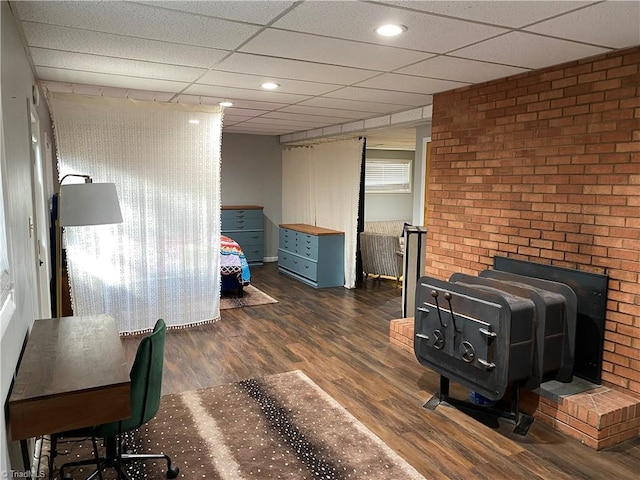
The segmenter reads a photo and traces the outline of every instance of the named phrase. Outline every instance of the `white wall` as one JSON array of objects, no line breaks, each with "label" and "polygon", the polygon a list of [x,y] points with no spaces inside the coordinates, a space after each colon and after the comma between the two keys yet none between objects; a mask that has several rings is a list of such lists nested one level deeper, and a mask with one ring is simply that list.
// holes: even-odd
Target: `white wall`
[{"label": "white wall", "polygon": [[221,195],[222,205],[260,205],[264,207],[265,233],[265,257],[276,260],[278,248],[278,226],[282,221],[282,148],[279,143],[278,137],[268,136],[224,133],[222,138]]},{"label": "white wall", "polygon": [[414,192],[420,192],[420,194],[415,194],[413,198],[413,219],[412,224],[418,226],[426,226],[424,220],[425,197],[427,180],[426,163],[426,143],[431,140],[431,125],[426,125],[416,128],[416,146],[413,175],[413,180]]},{"label": "white wall", "polygon": [[[365,221],[402,220],[412,221],[413,215],[413,201],[416,190],[414,185],[411,193],[381,193],[375,194],[369,193],[365,193]],[[395,159],[414,159],[414,151],[390,150],[384,150],[366,149],[366,158]]]},{"label": "white wall", "polygon": [[[0,40],[0,74],[2,121],[4,136],[4,153],[2,157],[2,170],[10,273],[14,288],[15,312],[3,322],[0,349],[0,388],[4,405],[26,334],[36,317],[38,306],[34,244],[29,235],[28,219],[34,215],[33,211],[29,125],[27,101],[31,96],[32,86],[35,82],[23,45],[14,24],[9,4],[3,1],[0,6],[1,33]],[[19,468],[13,455],[16,445],[8,442],[3,408],[0,437],[0,475],[5,475],[10,468],[10,449],[13,468]],[[44,128],[48,125],[48,114],[44,109],[40,114]]]}]

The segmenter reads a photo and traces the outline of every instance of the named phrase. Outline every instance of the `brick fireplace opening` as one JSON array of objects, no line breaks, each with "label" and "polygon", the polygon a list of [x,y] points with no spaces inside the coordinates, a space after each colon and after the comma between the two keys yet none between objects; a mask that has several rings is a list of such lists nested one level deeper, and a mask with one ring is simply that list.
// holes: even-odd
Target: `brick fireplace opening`
[{"label": "brick fireplace opening", "polygon": [[[637,436],[640,423],[640,356],[640,46],[603,55],[433,95],[432,152],[429,164],[425,218],[427,229],[426,275],[446,279],[458,272],[474,275],[493,266],[493,257],[499,256],[609,275],[601,372],[602,392],[619,399],[601,399],[607,406],[596,414],[584,408],[593,398],[566,406],[538,408],[552,422],[566,421],[567,429],[577,430],[578,420],[590,428],[590,439],[582,438],[597,449],[625,438],[619,435],[623,428],[625,437]],[[622,417],[633,419],[625,428],[617,425]],[[618,427],[600,432],[614,424]]]}]

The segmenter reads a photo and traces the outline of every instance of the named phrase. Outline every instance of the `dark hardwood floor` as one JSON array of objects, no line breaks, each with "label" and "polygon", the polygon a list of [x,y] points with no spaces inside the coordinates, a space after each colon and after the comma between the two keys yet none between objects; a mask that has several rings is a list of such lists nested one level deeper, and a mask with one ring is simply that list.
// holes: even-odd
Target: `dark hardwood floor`
[{"label": "dark hardwood floor", "polygon": [[[423,409],[423,405],[439,387],[439,376],[420,365],[414,357],[391,346],[389,342],[389,320],[401,317],[401,294],[394,281],[369,279],[363,288],[352,290],[340,288],[314,289],[278,272],[275,263],[252,268],[252,284],[277,299],[280,303],[240,309],[223,310],[219,322],[192,328],[171,330],[167,336],[163,393],[178,392],[300,369],[428,479],[640,479],[640,437],[598,453],[536,421],[525,438],[514,434],[508,421],[492,429],[453,408],[441,405],[434,411]],[[139,337],[124,337],[124,343],[128,358],[133,359]],[[464,395],[464,390],[452,386],[452,393]]]}]

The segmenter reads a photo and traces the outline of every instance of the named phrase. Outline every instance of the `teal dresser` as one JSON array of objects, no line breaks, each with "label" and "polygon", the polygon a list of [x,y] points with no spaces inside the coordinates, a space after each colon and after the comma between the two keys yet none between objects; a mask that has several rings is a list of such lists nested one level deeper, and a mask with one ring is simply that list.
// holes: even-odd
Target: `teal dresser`
[{"label": "teal dresser", "polygon": [[344,232],[303,224],[281,224],[279,232],[278,266],[280,271],[316,288],[344,286]]},{"label": "teal dresser", "polygon": [[262,265],[264,257],[264,232],[263,207],[254,205],[244,205],[240,206],[221,206],[221,234],[230,238],[237,242],[242,249],[247,261],[251,265]]}]

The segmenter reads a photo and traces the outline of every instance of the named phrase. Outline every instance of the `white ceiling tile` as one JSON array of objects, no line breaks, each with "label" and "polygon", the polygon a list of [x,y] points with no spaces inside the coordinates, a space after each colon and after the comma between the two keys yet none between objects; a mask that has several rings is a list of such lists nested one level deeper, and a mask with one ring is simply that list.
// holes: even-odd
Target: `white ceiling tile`
[{"label": "white ceiling tile", "polygon": [[312,61],[318,63],[322,63],[382,71],[392,70],[428,58],[431,54],[385,46],[367,44],[344,40],[322,37],[299,33],[269,29],[262,32],[242,47],[240,51],[250,53],[283,57],[294,59]]},{"label": "white ceiling tile", "polygon": [[226,0],[224,1],[149,1],[140,2],[160,7],[214,17],[264,25],[271,21],[291,6],[295,2],[289,1],[264,0],[256,1],[243,0],[241,1],[234,1]]},{"label": "white ceiling tile", "polygon": [[307,114],[303,114],[289,113],[281,111],[276,111],[268,113],[261,116],[264,118],[283,119],[291,121],[314,121],[326,123],[340,123],[345,121],[345,118],[340,117],[318,116],[311,115]]},{"label": "white ceiling tile", "polygon": [[148,90],[164,92],[178,92],[188,86],[188,83],[133,77],[129,77],[96,73],[76,71],[44,67],[37,67],[36,71],[39,79],[78,84],[86,84],[121,88],[128,89]]},{"label": "white ceiling tile", "polygon": [[409,74],[448,80],[456,80],[462,82],[468,82],[473,84],[517,74],[528,71],[528,69],[464,59],[445,56],[438,56],[398,70],[397,73]]},{"label": "white ceiling tile", "polygon": [[324,126],[332,124],[331,122],[307,121],[303,122],[281,119],[266,118],[263,116],[255,117],[246,121],[247,123],[252,124],[263,124],[276,125],[287,126],[292,128],[303,129],[308,129],[320,126]]},{"label": "white ceiling tile", "polygon": [[377,113],[386,113],[392,110],[401,110],[406,109],[407,105],[394,105],[383,103],[379,103],[371,101],[362,101],[340,98],[317,97],[301,102],[297,105],[305,106],[320,107],[334,109],[356,110],[364,112],[369,112],[368,116]]},{"label": "white ceiling tile", "polygon": [[227,115],[225,112],[223,119],[223,123],[224,127],[228,126],[232,124],[236,124],[242,122],[243,122],[251,118],[253,118],[253,116],[231,115]]},{"label": "white ceiling tile", "polygon": [[364,119],[359,121],[347,123],[342,125],[342,132],[350,132],[362,130],[364,129]]},{"label": "white ceiling tile", "polygon": [[320,129],[310,130],[307,133],[307,138],[314,138],[321,137],[323,134],[323,130],[322,128],[318,128]]},{"label": "white ceiling tile", "polygon": [[189,103],[200,103],[217,105],[220,101],[227,100],[232,100],[234,104],[232,108],[238,108],[253,109],[263,111],[269,111],[279,109],[288,105],[285,103],[254,101],[242,99],[232,99],[225,97],[190,95],[180,94],[175,101]]},{"label": "white ceiling tile", "polygon": [[[383,45],[416,49],[428,52],[443,53],[505,32],[505,29],[469,22],[428,15],[382,5],[361,2],[327,1],[304,2],[275,22],[274,27]],[[375,32],[376,28],[384,24],[399,24],[407,27],[407,32],[394,38],[380,36]]]},{"label": "white ceiling tile", "polygon": [[277,103],[293,103],[310,98],[309,96],[303,95],[280,93],[272,91],[243,89],[227,87],[196,84],[188,87],[184,92],[185,94],[210,96],[227,99],[234,101],[234,99],[239,99],[254,100]]},{"label": "white ceiling tile", "polygon": [[608,1],[528,27],[525,30],[613,48],[621,48],[631,45],[640,44],[640,1]]},{"label": "white ceiling tile", "polygon": [[482,42],[459,50],[455,52],[456,56],[505,64],[527,68],[540,68],[607,52],[608,50],[603,48],[526,33],[514,32],[500,37]]},{"label": "white ceiling tile", "polygon": [[129,35],[145,38],[193,45],[232,50],[258,31],[260,27],[153,7],[148,5],[117,1],[81,1],[37,2],[15,2],[20,19],[115,34]]},{"label": "white ceiling tile", "polygon": [[385,2],[403,7],[470,20],[517,28],[587,5],[592,2],[571,0],[557,1],[528,1],[524,0],[498,1],[433,1],[413,0],[409,2],[405,0]]},{"label": "white ceiling tile", "polygon": [[125,76],[149,78],[182,82],[192,82],[205,72],[205,70],[196,68],[162,64],[94,55],[50,50],[32,47],[31,52],[35,67],[48,67]]},{"label": "white ceiling tile", "polygon": [[223,139],[225,132],[231,133],[256,135],[275,136],[281,135],[290,131],[285,128],[279,128],[269,129],[262,125],[247,125],[244,123],[239,123],[230,127],[223,132]]},{"label": "white ceiling tile", "polygon": [[305,131],[301,131],[303,132],[294,132],[292,136],[292,140],[294,141],[306,139],[307,137],[307,135]]},{"label": "white ceiling tile", "polygon": [[229,53],[228,51],[156,41],[118,35],[94,32],[72,28],[29,22],[24,22],[23,26],[28,44],[32,47],[40,47],[82,53],[93,54],[137,60],[194,67],[209,68]]},{"label": "white ceiling tile", "polygon": [[339,86],[320,83],[287,79],[269,76],[261,76],[215,71],[210,71],[198,80],[198,84],[225,86],[238,88],[259,89],[262,83],[270,81],[280,84],[281,86],[276,93],[290,93],[308,95],[320,95],[339,88]]},{"label": "white ceiling tile", "polygon": [[422,114],[423,108],[417,108],[410,110],[396,113],[391,116],[391,122],[392,124],[396,123],[400,123],[416,121],[422,120]]},{"label": "white ceiling tile", "polygon": [[268,111],[262,110],[252,109],[238,108],[234,106],[232,107],[225,107],[224,112],[225,110],[225,117],[228,115],[236,116],[249,117],[253,117],[263,115]]},{"label": "white ceiling tile", "polygon": [[[347,87],[330,93],[324,96],[331,98],[338,98],[347,100],[355,100],[367,102],[375,102],[393,104],[399,105],[397,109],[403,109],[403,106],[421,106],[431,103],[432,99],[430,95],[376,89],[353,87]],[[387,112],[390,110],[387,106]]]},{"label": "white ceiling tile", "polygon": [[[469,84],[447,80],[443,80],[398,74],[394,73],[388,73],[359,83],[354,86],[358,87],[375,88],[382,89],[426,94],[430,94],[455,89]],[[423,100],[419,100],[420,104],[424,105]]]},{"label": "white ceiling tile", "polygon": [[335,125],[323,128],[323,135],[333,135],[342,133],[342,125]]},{"label": "white ceiling tile", "polygon": [[282,112],[287,112],[325,116],[332,116],[347,119],[355,119],[362,118],[371,114],[370,112],[362,111],[355,111],[340,109],[316,107],[304,105],[291,105],[279,110]]},{"label": "white ceiling tile", "polygon": [[383,126],[390,125],[391,121],[391,117],[390,115],[386,115],[384,116],[378,117],[364,120],[364,124],[365,128],[374,128]]},{"label": "white ceiling tile", "polygon": [[306,62],[302,61],[242,53],[234,53],[216,66],[216,70],[263,75],[270,76],[345,85],[364,80],[378,74],[376,71],[315,63]]}]

